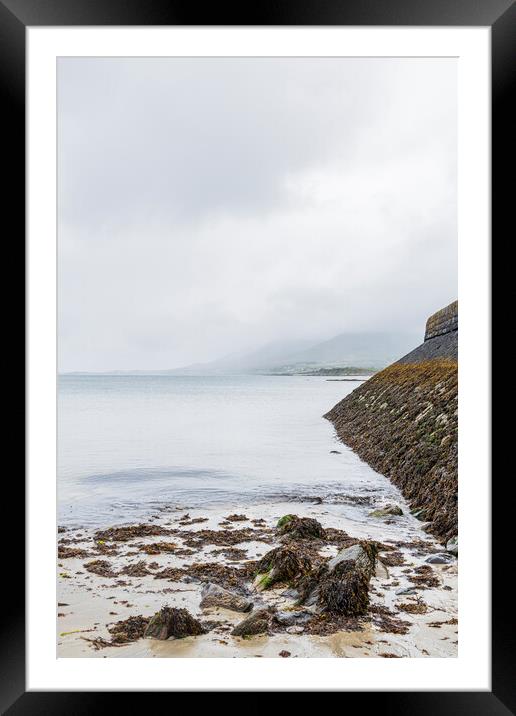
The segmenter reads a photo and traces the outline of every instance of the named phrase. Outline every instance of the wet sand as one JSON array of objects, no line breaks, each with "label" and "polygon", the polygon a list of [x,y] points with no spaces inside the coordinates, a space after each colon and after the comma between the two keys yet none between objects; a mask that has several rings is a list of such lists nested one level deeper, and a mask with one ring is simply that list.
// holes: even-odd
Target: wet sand
[{"label": "wet sand", "polygon": [[[410,516],[408,506],[399,496],[404,516],[383,518],[369,517],[360,522],[346,519],[340,504],[301,502],[235,505],[224,508],[190,509],[186,506],[166,505],[149,516],[145,524],[173,531],[172,535],[140,536],[121,542],[94,539],[95,530],[69,526],[58,535],[61,548],[84,550],[82,556],[58,558],[57,571],[57,657],[277,657],[286,650],[293,657],[456,657],[458,645],[457,607],[457,560],[448,565],[428,564],[424,561],[432,554],[444,551],[442,546],[424,531],[422,523]],[[231,636],[230,631],[247,615],[219,608],[200,610],[201,579],[186,574],[174,580],[154,576],[165,568],[188,568],[195,563],[244,568],[247,561],[257,559],[279,544],[274,528],[278,519],[288,513],[315,518],[326,528],[344,530],[352,538],[377,540],[395,549],[380,552],[377,572],[370,584],[370,613],[352,630],[339,630],[323,635],[286,632],[242,638]],[[143,638],[129,644],[96,649],[94,639],[111,640],[107,625],[132,616],[151,616],[165,605],[184,608],[203,622],[217,622],[205,635],[162,641]],[[260,593],[252,592],[255,609],[265,606],[287,609],[294,603],[284,584]],[[257,530],[250,540],[228,545],[223,535],[248,528]],[[101,576],[87,570],[84,565],[95,560],[106,561],[115,576]],[[200,530],[217,530],[222,536],[222,545],[215,538],[188,545]],[[174,543],[167,552],[148,555],[149,545],[162,542]],[[120,574],[123,569],[142,562],[142,576]],[[320,545],[320,556],[332,556],[338,552],[338,545]],[[433,586],[416,584],[422,565]],[[416,580],[415,594],[397,595],[396,590],[415,587],[411,577]],[[232,514],[243,515],[247,519],[226,523],[224,518]]]}]

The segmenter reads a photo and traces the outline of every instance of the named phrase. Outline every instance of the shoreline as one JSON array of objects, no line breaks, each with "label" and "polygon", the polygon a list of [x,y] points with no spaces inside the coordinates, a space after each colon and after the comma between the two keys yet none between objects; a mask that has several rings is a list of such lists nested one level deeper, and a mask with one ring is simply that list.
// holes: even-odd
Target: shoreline
[{"label": "shoreline", "polygon": [[[145,527],[122,532],[78,528],[61,528],[58,535],[58,580],[57,657],[282,657],[452,657],[457,656],[457,561],[453,559],[449,564],[430,564],[425,560],[443,551],[442,546],[422,529],[422,524],[408,514],[406,503],[402,505],[404,516],[370,517],[363,524],[343,518],[339,506],[312,502],[273,503],[192,509],[182,506],[158,509],[145,521]],[[277,624],[268,633],[244,638],[230,635],[233,628],[247,616],[221,607],[200,608],[202,584],[210,582],[245,595],[254,603],[254,610],[292,611],[294,603],[288,583],[280,583],[260,593],[252,585],[257,560],[284,542],[275,525],[280,517],[292,513],[317,520],[326,531],[327,539],[299,542],[295,547],[309,550],[313,558],[325,562],[351,541],[372,539],[383,545],[369,587],[370,604],[366,614],[354,621],[315,616],[305,626],[288,629]],[[209,629],[202,635],[163,641],[145,637],[125,644],[105,646],[112,638],[107,626],[134,616],[150,617],[166,605],[185,609]],[[395,593],[405,589],[414,590],[406,594]]]}]

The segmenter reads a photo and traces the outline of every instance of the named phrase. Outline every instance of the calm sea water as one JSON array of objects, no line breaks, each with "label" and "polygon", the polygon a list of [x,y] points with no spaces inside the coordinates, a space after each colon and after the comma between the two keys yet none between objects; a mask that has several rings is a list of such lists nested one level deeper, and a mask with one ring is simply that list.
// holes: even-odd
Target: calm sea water
[{"label": "calm sea water", "polygon": [[[318,495],[350,505],[345,509],[355,509],[348,496],[378,493],[389,498],[395,489],[337,440],[332,425],[321,416],[360,383],[336,382],[317,377],[241,376],[219,377],[119,376],[61,376],[59,380],[58,424],[58,510],[60,523],[101,524],[139,519],[162,505],[181,505],[192,507],[215,505],[240,505],[252,502],[295,500]],[[331,450],[340,450],[340,455],[330,454]]]}]

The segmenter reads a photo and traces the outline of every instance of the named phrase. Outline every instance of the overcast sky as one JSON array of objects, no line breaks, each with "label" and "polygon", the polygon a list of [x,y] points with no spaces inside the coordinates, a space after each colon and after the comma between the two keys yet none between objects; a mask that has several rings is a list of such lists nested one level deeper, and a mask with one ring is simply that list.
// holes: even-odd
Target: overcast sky
[{"label": "overcast sky", "polygon": [[58,182],[59,370],[168,369],[285,339],[325,339],[346,331],[403,330],[423,333],[427,316],[457,297],[456,180],[456,61],[452,59],[175,59],[127,59],[63,58],[58,61]]}]

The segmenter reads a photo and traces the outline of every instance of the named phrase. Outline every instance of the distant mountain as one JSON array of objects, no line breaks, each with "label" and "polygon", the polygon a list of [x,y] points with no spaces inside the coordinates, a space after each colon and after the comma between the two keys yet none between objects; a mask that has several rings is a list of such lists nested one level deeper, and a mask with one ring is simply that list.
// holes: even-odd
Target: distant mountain
[{"label": "distant mountain", "polygon": [[253,351],[239,354],[232,354],[211,362],[195,364],[165,372],[173,374],[192,375],[227,373],[242,373],[257,372],[283,363],[288,356],[305,350],[314,345],[314,341],[298,340],[296,341],[278,341],[269,343]]},{"label": "distant mountain", "polygon": [[270,343],[252,352],[227,356],[218,360],[163,372],[179,375],[222,374],[233,373],[285,373],[306,372],[307,369],[350,366],[351,367],[381,369],[404,355],[420,342],[420,335],[405,333],[370,332],[368,333],[344,333],[324,342],[296,341]]},{"label": "distant mountain", "polygon": [[343,333],[290,356],[288,361],[303,364],[333,365],[383,368],[402,355],[420,342],[420,336],[416,334],[404,333],[373,332],[369,333]]},{"label": "distant mountain", "polygon": [[[210,362],[194,364],[175,369],[106,371],[105,374],[116,375],[166,375],[189,376],[241,374],[320,374],[329,374],[328,369],[356,368],[368,369],[372,371],[384,368],[405,355],[421,342],[421,335],[408,333],[368,332],[351,332],[341,334],[322,342],[303,340],[272,342],[252,351],[236,354],[232,354]],[[339,370],[336,374],[356,374],[356,370],[343,372]],[[84,374],[79,371],[77,375]]]}]

